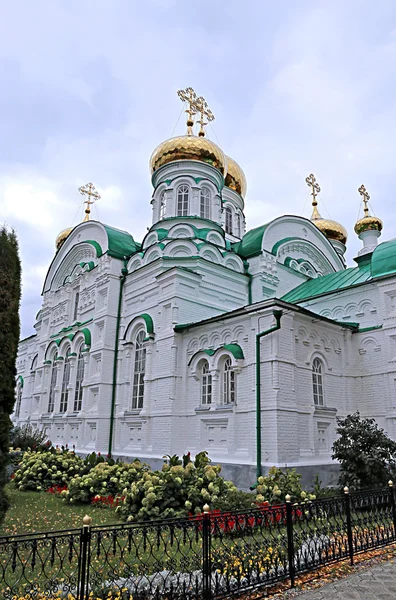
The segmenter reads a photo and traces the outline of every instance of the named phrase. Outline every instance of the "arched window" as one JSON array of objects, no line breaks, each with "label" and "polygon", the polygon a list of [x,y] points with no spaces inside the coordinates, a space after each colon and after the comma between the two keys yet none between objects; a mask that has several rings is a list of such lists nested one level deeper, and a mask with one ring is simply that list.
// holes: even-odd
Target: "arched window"
[{"label": "arched window", "polygon": [[177,216],[188,216],[189,194],[189,189],[187,185],[182,185],[178,188],[177,197]]},{"label": "arched window", "polygon": [[229,357],[224,361],[223,372],[223,405],[231,404],[235,403],[235,373],[232,369],[231,359]]},{"label": "arched window", "polygon": [[210,405],[212,401],[212,376],[209,372],[209,365],[207,361],[204,361],[201,372],[202,373],[201,382],[201,403],[204,405]]},{"label": "arched window", "polygon": [[55,388],[57,380],[57,365],[56,361],[57,355],[55,355],[52,364],[51,370],[50,383],[48,403],[48,413],[50,413],[54,411],[54,406]]},{"label": "arched window", "polygon": [[30,386],[30,393],[32,393],[34,392],[35,384],[35,371],[37,367],[37,364],[38,356],[36,355],[32,362],[31,367]]},{"label": "arched window", "polygon": [[60,407],[60,413],[63,413],[67,411],[68,401],[69,390],[68,389],[70,378],[70,361],[69,352],[68,352],[65,359],[64,363],[63,376],[61,392]]},{"label": "arched window", "polygon": [[164,219],[165,215],[166,200],[165,195],[165,191],[163,191],[160,196],[160,203],[159,218],[160,220]]},{"label": "arched window", "polygon": [[75,388],[74,405],[73,409],[75,413],[81,411],[82,406],[82,402],[83,390],[82,385],[84,377],[84,356],[82,351],[83,345],[81,344],[78,355],[77,364],[76,383]]},{"label": "arched window", "polygon": [[19,418],[20,414],[21,405],[23,388],[21,383],[19,382],[17,386],[16,399],[14,411],[15,416]]},{"label": "arched window", "polygon": [[79,292],[76,292],[74,302],[73,321],[76,321],[78,316],[79,297]]},{"label": "arched window", "polygon": [[232,210],[228,205],[225,209],[225,229],[226,233],[232,234],[233,232],[232,219]]},{"label": "arched window", "polygon": [[314,404],[317,406],[324,406],[323,383],[323,362],[318,358],[314,358],[312,366],[312,372],[313,392]]},{"label": "arched window", "polygon": [[210,219],[210,192],[208,188],[202,188],[200,194],[200,217],[207,219]]},{"label": "arched window", "polygon": [[241,237],[241,219],[240,214],[238,211],[236,214],[236,235],[237,237]]},{"label": "arched window", "polygon": [[138,334],[136,338],[134,366],[133,388],[132,397],[132,409],[139,409],[143,407],[144,393],[144,382],[146,362],[146,349],[144,343],[145,337],[145,333],[142,329]]}]

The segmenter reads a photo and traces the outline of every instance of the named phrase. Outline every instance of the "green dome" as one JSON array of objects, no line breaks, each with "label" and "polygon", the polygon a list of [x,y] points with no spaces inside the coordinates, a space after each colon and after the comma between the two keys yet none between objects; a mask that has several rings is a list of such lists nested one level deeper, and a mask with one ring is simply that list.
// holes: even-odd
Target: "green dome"
[{"label": "green dome", "polygon": [[392,273],[396,273],[396,238],[385,242],[378,245],[373,252],[371,260],[371,273],[373,278],[387,275]]}]

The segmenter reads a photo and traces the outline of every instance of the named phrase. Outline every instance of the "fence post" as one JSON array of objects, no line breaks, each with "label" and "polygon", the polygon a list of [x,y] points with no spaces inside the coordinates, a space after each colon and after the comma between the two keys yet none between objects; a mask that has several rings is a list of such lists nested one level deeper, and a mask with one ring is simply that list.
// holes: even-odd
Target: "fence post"
[{"label": "fence post", "polygon": [[288,493],[285,498],[286,502],[286,514],[287,536],[288,563],[289,567],[289,575],[292,589],[295,587],[295,575],[294,552],[293,522],[293,512],[291,502],[291,497]]},{"label": "fence post", "polygon": [[352,528],[351,515],[350,503],[349,488],[344,486],[344,493],[345,507],[347,522],[347,530],[350,562],[352,566],[354,563],[353,540]]},{"label": "fence post", "polygon": [[396,535],[396,511],[395,494],[393,486],[393,482],[394,481],[390,480],[388,482],[389,490],[391,498],[392,512],[393,519],[394,531],[393,539],[395,539]]},{"label": "fence post", "polygon": [[83,527],[80,539],[80,548],[78,568],[77,593],[77,600],[88,600],[88,581],[89,571],[90,549],[90,542],[91,536],[90,529],[92,518],[87,515],[83,519]]},{"label": "fence post", "polygon": [[211,600],[212,596],[211,585],[211,522],[209,505],[205,504],[203,508],[203,526],[202,530],[203,534],[203,582],[202,584],[203,600]]}]

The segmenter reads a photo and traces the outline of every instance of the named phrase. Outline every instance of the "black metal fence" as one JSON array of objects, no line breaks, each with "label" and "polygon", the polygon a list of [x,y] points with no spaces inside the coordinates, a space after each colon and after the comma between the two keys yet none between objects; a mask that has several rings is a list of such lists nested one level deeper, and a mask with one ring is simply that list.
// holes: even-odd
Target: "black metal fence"
[{"label": "black metal fence", "polygon": [[353,563],[354,554],[396,542],[396,506],[393,486],[388,488],[349,494],[346,487],[344,495],[307,502],[287,503],[274,507],[255,508],[247,512],[231,511],[226,513],[208,512],[192,518],[92,527],[87,516],[83,528],[66,531],[0,537],[0,596],[6,600],[37,600],[63,598],[70,600],[102,600],[112,598],[119,600],[209,600],[232,597],[252,590],[261,591],[278,582],[289,580],[293,587],[296,576],[329,563],[347,559]]}]

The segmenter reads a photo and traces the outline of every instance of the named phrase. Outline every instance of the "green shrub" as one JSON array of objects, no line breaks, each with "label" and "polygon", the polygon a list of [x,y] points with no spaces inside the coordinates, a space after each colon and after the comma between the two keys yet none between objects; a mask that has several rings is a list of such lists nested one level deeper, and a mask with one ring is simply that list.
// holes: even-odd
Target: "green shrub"
[{"label": "green shrub", "polygon": [[116,510],[120,512],[123,517],[129,520],[143,520],[155,518],[164,518],[180,516],[187,516],[191,513],[197,514],[201,512],[204,504],[209,504],[211,509],[217,509],[227,496],[236,492],[236,488],[232,482],[224,480],[220,475],[221,466],[211,464],[206,452],[200,452],[193,463],[186,454],[181,461],[177,456],[169,457],[169,464],[165,463],[160,471],[149,471],[143,473],[142,478],[132,484],[125,495],[124,502]]},{"label": "green shrub", "polygon": [[14,450],[18,449],[22,451],[25,451],[29,449],[38,451],[47,449],[51,446],[51,442],[47,440],[47,436],[43,431],[32,427],[29,423],[21,426],[17,426],[12,429],[10,435],[10,445]]},{"label": "green shrub", "polygon": [[256,502],[268,502],[272,504],[284,503],[286,494],[289,494],[294,502],[307,499],[311,500],[315,499],[315,495],[304,491],[300,483],[301,475],[297,473],[294,468],[283,472],[280,468],[274,466],[270,468],[267,476],[259,476],[256,489]]},{"label": "green shrub", "polygon": [[29,490],[44,491],[53,486],[63,486],[68,484],[71,479],[84,470],[84,461],[72,451],[51,449],[50,451],[43,451],[35,452],[27,451],[23,456],[18,469],[15,473],[13,481],[16,487],[21,490]]},{"label": "green shrub", "polygon": [[332,458],[338,460],[341,466],[341,472],[339,480],[340,487],[348,486],[352,490],[366,488],[381,487],[386,485],[389,479],[396,480],[396,442],[389,437],[382,428],[379,428],[374,418],[361,418],[358,411],[352,415],[348,415],[345,419],[337,418],[337,433],[339,437],[334,443],[332,449]]},{"label": "green shrub", "polygon": [[149,471],[149,467],[136,459],[133,463],[111,462],[100,462],[87,473],[82,475],[77,475],[70,480],[68,484],[68,490],[63,492],[62,495],[66,501],[75,502],[83,502],[90,503],[95,496],[110,496],[122,495],[124,490],[126,492],[133,482],[137,481],[142,477],[143,473]]}]

